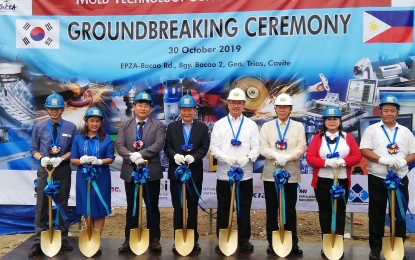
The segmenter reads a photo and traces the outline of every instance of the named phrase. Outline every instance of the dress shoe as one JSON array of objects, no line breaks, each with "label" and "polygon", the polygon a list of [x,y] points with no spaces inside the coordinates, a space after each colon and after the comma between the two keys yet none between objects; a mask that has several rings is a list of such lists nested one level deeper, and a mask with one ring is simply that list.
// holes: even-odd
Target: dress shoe
[{"label": "dress shoe", "polygon": [[125,240],[123,244],[118,248],[119,253],[123,253],[126,252],[131,251],[129,243],[129,240]]},{"label": "dress shoe", "polygon": [[155,237],[153,238],[152,238],[149,246],[150,248],[151,249],[155,251],[161,251],[162,248],[160,242],[159,243],[159,238]]},{"label": "dress shoe", "polygon": [[36,243],[34,244],[33,244],[31,249],[29,253],[28,252],[28,257],[30,258],[34,256],[38,256],[43,255],[43,253],[41,249],[40,243]]},{"label": "dress shoe", "polygon": [[240,244],[239,245],[240,249],[247,251],[251,251],[254,250],[254,246],[248,241],[244,242]]},{"label": "dress shoe", "polygon": [[408,257],[404,255],[403,260],[409,260],[409,257]]},{"label": "dress shoe", "polygon": [[277,255],[273,249],[272,245],[270,244],[269,244],[266,250],[266,251],[268,255],[268,256],[277,257]]},{"label": "dress shoe", "polygon": [[221,256],[225,256],[220,249],[219,245],[216,245],[215,247],[215,251],[217,255]]},{"label": "dress shoe", "polygon": [[298,245],[294,246],[293,246],[291,251],[290,254],[299,255],[303,255],[303,251],[300,249]]},{"label": "dress shoe", "polygon": [[369,259],[372,260],[380,260],[380,252],[371,251],[369,255]]},{"label": "dress shoe", "polygon": [[197,254],[201,252],[201,248],[198,242],[195,242],[193,249],[191,253],[193,254]]},{"label": "dress shoe", "polygon": [[98,256],[102,255],[102,251],[103,250],[99,249],[98,250],[94,255],[94,256]]},{"label": "dress shoe", "polygon": [[65,239],[63,239],[62,242],[61,248],[65,250],[69,251],[73,250],[73,246]]}]

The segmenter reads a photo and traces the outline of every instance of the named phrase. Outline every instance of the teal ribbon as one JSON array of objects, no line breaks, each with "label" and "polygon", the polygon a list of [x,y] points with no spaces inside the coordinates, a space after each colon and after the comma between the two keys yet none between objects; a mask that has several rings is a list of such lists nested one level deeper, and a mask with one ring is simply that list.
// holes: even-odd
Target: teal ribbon
[{"label": "teal ribbon", "polygon": [[[147,166],[142,166],[144,167],[137,167],[132,173],[132,180],[135,184],[134,197],[134,204],[132,214],[133,218],[136,214],[137,208],[137,198],[140,184],[141,185],[146,185],[150,179],[149,170]],[[149,198],[148,189],[146,189],[146,195],[147,199]]]},{"label": "teal ribbon", "polygon": [[[86,181],[90,183],[95,191],[100,201],[104,207],[107,213],[107,215],[111,215],[110,214],[109,208],[104,199],[97,184],[95,180],[98,176],[98,174],[96,170],[96,167],[89,164],[84,164],[83,167],[82,175],[85,180]],[[87,197],[87,216],[91,215],[90,214],[90,195],[88,192]]]},{"label": "teal ribbon", "polygon": [[44,189],[45,196],[52,197],[52,199],[55,204],[57,211],[54,222],[56,227],[57,226],[59,225],[59,214],[62,215],[62,219],[66,222],[68,219],[68,217],[61,206],[58,201],[55,197],[59,192],[60,190],[60,181],[53,181],[53,179],[47,178],[47,184]]},{"label": "teal ribbon", "polygon": [[242,179],[244,175],[244,172],[242,168],[238,167],[231,167],[228,171],[229,182],[230,184],[230,190],[232,194],[232,187],[233,183],[236,183],[236,198],[237,212],[237,216],[239,219],[240,215],[240,182]]},{"label": "teal ribbon", "polygon": [[331,227],[332,231],[336,231],[336,216],[334,210],[334,200],[336,200],[342,198],[343,198],[345,205],[346,203],[345,194],[345,190],[343,186],[341,185],[339,185],[333,184],[332,188],[330,189],[332,208],[332,220]]},{"label": "teal ribbon", "polygon": [[[191,172],[187,165],[185,164],[186,165],[181,165],[175,169],[175,176],[182,184],[184,183],[188,192],[193,200],[198,204],[199,208],[206,212],[205,207],[204,209],[198,201],[200,199],[203,203],[207,203],[202,199],[201,195],[198,191],[194,181],[191,176]],[[194,198],[191,191],[190,187],[188,183],[190,179],[192,183],[197,197],[197,199]],[[182,208],[183,207],[182,202],[182,185],[179,185],[178,190],[180,200],[180,204]]]},{"label": "teal ribbon", "polygon": [[388,170],[388,172],[385,180],[384,181],[384,185],[385,187],[388,191],[388,195],[389,203],[391,203],[391,190],[395,190],[396,192],[396,199],[398,203],[398,207],[396,209],[396,214],[398,218],[402,220],[406,220],[406,213],[404,212],[408,211],[411,215],[411,218],[413,218],[412,214],[409,209],[407,202],[403,194],[400,190],[400,189],[403,185],[401,182],[401,178],[392,170]]},{"label": "teal ribbon", "polygon": [[275,186],[277,194],[277,199],[279,199],[279,193],[281,189],[282,193],[282,204],[281,209],[283,218],[282,221],[284,225],[286,224],[285,203],[285,195],[284,186],[287,182],[288,183],[289,178],[291,177],[289,172],[278,168],[274,173]]}]

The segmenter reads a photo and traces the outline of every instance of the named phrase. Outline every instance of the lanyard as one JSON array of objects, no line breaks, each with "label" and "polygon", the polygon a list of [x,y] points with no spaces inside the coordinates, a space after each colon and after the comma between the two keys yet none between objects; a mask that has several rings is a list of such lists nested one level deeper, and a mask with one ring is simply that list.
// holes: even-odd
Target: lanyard
[{"label": "lanyard", "polygon": [[326,137],[325,139],[326,143],[329,150],[330,154],[327,155],[327,158],[338,158],[339,156],[340,155],[336,152],[337,150],[340,138],[340,136],[337,137],[337,138],[333,152],[332,153],[330,145],[327,139]]},{"label": "lanyard", "polygon": [[99,147],[98,143],[99,143],[98,139],[96,137],[90,138],[87,136],[86,135],[84,146],[84,155],[88,155],[88,150],[90,150],[90,156],[94,156],[98,157],[99,153]]},{"label": "lanyard", "polygon": [[192,129],[192,126],[193,124],[190,125],[190,130],[189,128],[188,134],[185,129],[185,125],[183,124],[182,126],[183,134],[185,142],[185,145],[189,145],[188,144],[190,137]]},{"label": "lanyard", "polygon": [[395,128],[394,133],[393,139],[391,143],[391,141],[389,137],[388,133],[387,133],[385,128],[384,125],[381,125],[382,129],[386,136],[389,142],[389,144],[395,144],[397,134],[398,130],[398,127]]},{"label": "lanyard", "polygon": [[276,125],[278,132],[279,137],[279,141],[282,141],[280,142],[284,141],[287,131],[290,125],[290,118],[288,121],[285,129],[284,132],[283,136],[282,137],[281,132],[278,122],[278,118],[276,121]]},{"label": "lanyard", "polygon": [[61,132],[63,127],[63,120],[61,123],[58,133],[56,137],[56,140],[54,140],[53,135],[51,122],[49,119],[48,124],[48,129],[50,134],[52,146],[59,146],[59,137],[61,136]]},{"label": "lanyard", "polygon": [[230,119],[228,114],[227,118],[232,131],[232,133],[234,137],[233,141],[234,140],[237,141],[242,127],[244,120],[244,116],[242,115],[241,123],[240,123],[236,136],[235,135]]}]

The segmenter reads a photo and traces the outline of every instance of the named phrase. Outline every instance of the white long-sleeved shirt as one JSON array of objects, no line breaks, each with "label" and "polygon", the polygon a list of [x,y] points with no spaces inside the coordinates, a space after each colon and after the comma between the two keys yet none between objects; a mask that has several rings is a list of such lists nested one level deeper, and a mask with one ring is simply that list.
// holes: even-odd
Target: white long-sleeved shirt
[{"label": "white long-sleeved shirt", "polygon": [[[233,146],[230,141],[235,138],[226,116],[215,123],[214,127],[211,134],[210,149],[211,154],[218,160],[217,177],[220,180],[229,180],[227,173],[230,167],[226,162],[226,158],[229,156],[235,156],[237,159],[246,156],[251,160],[243,167],[244,173],[243,180],[251,179],[253,176],[253,162],[255,162],[259,155],[260,146],[259,131],[257,124],[252,120],[244,116],[244,120],[238,139],[242,144],[239,146]],[[237,133],[242,119],[242,115],[235,119],[229,116],[235,136]]]},{"label": "white long-sleeved shirt", "polygon": [[[415,138],[411,131],[404,126],[397,124],[391,129],[385,126],[385,129],[389,136],[392,142],[394,134],[395,129],[398,128],[399,129],[395,141],[399,147],[399,152],[393,155],[389,154],[386,147],[389,143],[389,141],[382,129],[383,122],[381,121],[367,127],[361,139],[360,145],[360,149],[367,149],[371,150],[376,154],[381,157],[404,159],[408,154],[415,153]],[[388,170],[386,166],[378,163],[367,160],[368,168],[368,173],[384,179],[386,178],[387,172]],[[405,177],[408,173],[408,166],[400,168],[397,173],[401,178]]]},{"label": "white long-sleeved shirt", "polygon": [[[276,126],[277,119],[265,123],[262,127],[260,133],[261,147],[260,152],[265,158],[265,163],[263,171],[262,178],[265,181],[275,181],[273,175],[276,169],[275,162],[277,156],[282,155],[288,155],[291,161],[287,161],[285,168],[290,174],[289,183],[295,183],[301,181],[300,163],[299,159],[306,152],[306,140],[304,127],[302,123],[291,120],[284,141],[287,142],[287,150],[278,150],[275,145],[275,141],[279,140],[279,135]],[[282,123],[279,119],[278,121],[281,133],[282,135],[285,130],[287,122]]]}]

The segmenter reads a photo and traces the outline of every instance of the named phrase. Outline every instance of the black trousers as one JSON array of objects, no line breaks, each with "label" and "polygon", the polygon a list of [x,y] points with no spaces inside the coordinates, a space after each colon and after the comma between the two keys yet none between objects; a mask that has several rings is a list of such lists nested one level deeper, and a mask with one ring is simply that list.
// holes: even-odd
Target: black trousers
[{"label": "black trousers", "polygon": [[[251,226],[250,213],[252,201],[253,191],[253,180],[251,179],[240,182],[240,207],[239,218],[237,219],[238,231],[238,243],[241,244],[249,241],[251,234]],[[217,209],[217,217],[216,230],[217,238],[219,235],[219,229],[226,229],[228,226],[229,215],[231,195],[230,183],[227,181],[217,180],[216,190],[217,194],[217,200],[218,204]],[[235,198],[236,200],[236,193]]]},{"label": "black trousers", "polygon": [[[368,177],[369,199],[369,244],[371,251],[380,252],[382,248],[382,239],[384,235],[384,232],[386,209],[388,197],[388,190],[384,186],[384,179],[375,176],[369,173]],[[395,213],[396,220],[395,223],[395,236],[403,238],[403,241],[405,241],[406,235],[406,221],[398,219]],[[409,203],[408,186],[409,181],[407,175],[400,181],[403,185],[400,189],[404,196],[407,202]],[[395,207],[397,207],[397,203],[395,200]]]},{"label": "black trousers", "polygon": [[[147,227],[150,232],[150,239],[155,238],[160,238],[161,234],[160,227],[160,213],[158,205],[159,201],[160,185],[160,180],[149,181],[145,186],[144,184],[143,197],[146,205]],[[136,213],[134,217],[132,216],[134,204],[134,198],[135,182],[125,182],[125,187],[127,202],[125,233],[126,240],[128,240],[130,235],[130,229],[138,228],[138,207],[139,203],[138,198],[139,196],[137,195],[136,209]],[[147,200],[147,194],[148,192],[149,202]]]},{"label": "black trousers", "polygon": [[[317,188],[314,190],[319,209],[319,218],[320,226],[322,234],[331,234],[332,214],[332,204],[330,191],[333,185],[333,179],[327,178],[323,178],[319,177],[317,181]],[[339,185],[343,186],[345,190],[345,198],[337,199],[336,225],[335,233],[339,235],[344,235],[345,222],[346,214],[346,205],[348,197],[349,191],[347,188],[349,183],[348,179],[339,179]]]},{"label": "black trousers", "polygon": [[[272,232],[278,230],[279,230],[278,224],[279,202],[277,198],[277,193],[274,182],[264,181],[264,186],[266,209],[266,224],[267,240],[269,244],[272,244]],[[292,242],[293,246],[298,246],[297,225],[296,213],[297,191],[297,183],[288,183],[284,185],[285,198],[285,202],[286,224],[284,225],[284,229],[292,232]]]},{"label": "black trousers", "polygon": [[[190,193],[186,188],[187,219],[186,225],[188,229],[193,229],[194,231],[195,242],[197,242],[199,237],[197,230],[198,206],[198,197],[193,185],[193,183],[189,180],[188,185],[190,189]],[[183,184],[178,180],[170,180],[170,188],[172,203],[174,209],[173,222],[173,226],[174,230],[181,229],[183,228],[183,213],[181,205],[181,193],[179,196],[179,188]],[[202,186],[202,181],[197,181],[199,182],[194,182],[197,190],[198,194],[201,194]]]},{"label": "black trousers", "polygon": [[[44,167],[39,166],[37,173],[36,201],[36,205],[35,222],[34,221],[35,228],[35,243],[40,243],[41,232],[48,229],[47,225],[48,217],[48,197],[44,193],[44,188],[46,187],[48,175]],[[66,214],[68,214],[68,201],[70,192],[71,182],[71,169],[69,164],[62,164],[55,168],[52,177],[54,181],[60,181],[60,188],[59,192],[55,197],[63,209]],[[58,228],[62,233],[62,237],[64,238],[68,236],[68,223],[64,221],[60,213],[59,224]]]}]

